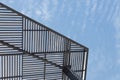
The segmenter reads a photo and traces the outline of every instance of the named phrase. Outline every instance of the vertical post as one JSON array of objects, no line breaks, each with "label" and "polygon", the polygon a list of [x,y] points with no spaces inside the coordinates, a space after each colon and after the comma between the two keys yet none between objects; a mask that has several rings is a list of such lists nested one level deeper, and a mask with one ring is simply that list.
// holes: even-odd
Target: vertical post
[{"label": "vertical post", "polygon": [[[23,42],[25,41],[23,40],[23,35],[25,31],[23,29],[25,29],[25,28],[23,28],[23,27],[25,27],[25,23],[27,23],[25,22],[25,18],[24,17],[22,17],[22,51],[24,47],[23,45],[24,43]],[[22,69],[20,69],[19,74],[20,76],[22,75],[22,79],[23,79],[23,55],[24,53],[22,53],[22,65],[21,62],[19,61],[19,66],[21,65],[22,67],[19,68],[22,68]],[[19,56],[19,59],[20,59],[20,56]],[[22,70],[22,71],[21,71]],[[22,72],[22,73],[21,73]]]},{"label": "vertical post", "polygon": [[85,75],[85,79],[83,80],[86,80],[87,68],[88,61],[88,57],[89,49],[87,49],[86,56],[86,60],[85,64],[86,62],[85,67],[85,72],[86,70]]},{"label": "vertical post", "polygon": [[[63,58],[64,56],[63,61],[63,66],[69,66],[70,64],[70,45],[71,45],[69,40],[65,38],[64,46],[65,50],[63,51],[66,51],[62,54],[64,55]],[[63,79],[68,80],[68,77],[64,75],[63,74]]]},{"label": "vertical post", "polygon": [[[44,46],[45,45],[44,49],[45,47],[45,52],[47,52],[47,44],[48,36],[48,32],[47,31],[43,32],[45,33],[44,39],[45,37],[45,41],[44,44],[45,42]],[[44,80],[46,79],[46,75],[45,77],[46,73],[46,62],[44,62]],[[46,59],[46,53],[44,53],[44,59]]]}]

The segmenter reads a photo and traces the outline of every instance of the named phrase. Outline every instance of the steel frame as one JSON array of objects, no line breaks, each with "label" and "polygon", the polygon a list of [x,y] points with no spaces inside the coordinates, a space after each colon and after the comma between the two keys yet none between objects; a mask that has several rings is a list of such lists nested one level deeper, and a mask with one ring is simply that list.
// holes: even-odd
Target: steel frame
[{"label": "steel frame", "polygon": [[0,4],[0,65],[0,79],[5,80],[31,80],[70,80],[68,79],[75,80],[86,80],[87,63],[88,59],[88,48],[66,37],[55,31],[36,21],[26,16],[7,6],[1,3]]}]

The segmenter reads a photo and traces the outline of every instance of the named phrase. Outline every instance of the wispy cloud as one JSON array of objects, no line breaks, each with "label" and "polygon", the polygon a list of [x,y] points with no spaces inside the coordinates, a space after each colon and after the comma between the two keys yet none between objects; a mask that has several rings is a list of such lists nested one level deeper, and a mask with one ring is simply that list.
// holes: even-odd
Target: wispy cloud
[{"label": "wispy cloud", "polygon": [[[105,54],[105,48],[104,50],[103,46],[100,46],[95,49],[92,49],[90,53],[93,53],[89,55],[89,65],[91,65],[87,67],[89,67],[88,70],[88,74],[90,74],[91,76],[86,77],[91,80],[97,80],[98,78],[105,77],[105,74],[109,72],[108,71],[112,70],[112,69],[114,65],[112,60],[107,56],[105,56],[106,52]],[[105,73],[104,74],[104,75],[101,74]],[[91,74],[92,72],[92,75]]]},{"label": "wispy cloud", "polygon": [[42,7],[42,17],[41,15],[42,19],[47,20],[50,18],[49,7],[50,7],[49,4],[50,6],[50,1],[46,0],[43,0],[42,5],[41,3]]},{"label": "wispy cloud", "polygon": [[[112,12],[110,12],[110,16],[109,14],[108,19],[112,20],[114,28],[115,28],[115,39],[116,43],[115,44],[116,48],[116,52],[118,52],[114,55],[116,55],[116,59],[114,63],[115,63],[115,67],[119,68],[120,66],[120,4],[119,0],[115,0],[114,3],[112,10],[111,8]],[[112,75],[110,80],[119,80],[120,78],[120,71],[119,73],[120,69],[116,69],[119,71],[115,71],[117,72]]]},{"label": "wispy cloud", "polygon": [[82,32],[86,32],[85,31],[87,27],[87,23],[88,19],[90,19],[92,23],[96,21],[93,20],[93,18],[95,15],[98,4],[98,1],[96,0],[87,0],[85,1],[86,7],[84,11],[86,12],[84,12],[85,14],[84,15],[85,17],[83,21],[82,28]]},{"label": "wispy cloud", "polygon": [[110,80],[120,80],[120,74],[118,74],[112,77],[111,78]]},{"label": "wispy cloud", "polygon": [[0,0],[2,2],[10,6],[15,7],[13,8],[22,12],[22,13],[30,17],[41,20],[46,21],[48,21],[52,19],[52,16],[53,18],[55,14],[57,9],[58,4],[58,0],[36,0],[38,1],[30,0],[17,0],[19,1],[15,0]]},{"label": "wispy cloud", "polygon": [[[35,2],[34,0],[26,0],[24,1],[20,0],[19,3],[19,4],[18,3],[19,2],[14,1],[14,3],[17,3],[18,5],[18,6],[20,9],[19,10],[23,13],[29,16],[30,17],[32,17],[36,19],[36,18],[42,20],[43,21],[47,21],[51,20],[51,19],[54,15],[56,10],[58,10],[56,8],[58,4],[58,0],[40,0],[42,1],[39,0]],[[12,3],[12,1],[12,0],[11,1],[11,2],[8,3]],[[20,3],[21,4],[23,5],[19,5]]]},{"label": "wispy cloud", "polygon": [[115,32],[116,46],[117,54],[118,56],[117,63],[120,64],[120,57],[119,59],[120,55],[120,10],[119,12],[120,8],[120,5],[117,1],[114,14],[113,19],[113,24],[115,28]]},{"label": "wispy cloud", "polygon": [[97,8],[98,2],[99,1],[95,0],[92,2],[94,3],[91,8],[91,12],[94,13],[95,13],[95,12]]},{"label": "wispy cloud", "polygon": [[[115,32],[116,44],[117,52],[120,58],[120,15],[119,15],[115,18],[114,23],[115,28],[116,34]],[[118,62],[120,65],[120,59],[118,57]]]},{"label": "wispy cloud", "polygon": [[50,0],[52,1],[46,0],[44,0],[38,3],[41,3],[36,5],[37,9],[35,11],[37,16],[38,16],[39,18],[40,16],[43,21],[47,21],[51,20],[54,16],[55,12],[57,9],[58,4],[58,0]]},{"label": "wispy cloud", "polygon": [[86,25],[86,21],[84,21],[84,22],[81,29],[83,33],[84,33],[87,26]]}]

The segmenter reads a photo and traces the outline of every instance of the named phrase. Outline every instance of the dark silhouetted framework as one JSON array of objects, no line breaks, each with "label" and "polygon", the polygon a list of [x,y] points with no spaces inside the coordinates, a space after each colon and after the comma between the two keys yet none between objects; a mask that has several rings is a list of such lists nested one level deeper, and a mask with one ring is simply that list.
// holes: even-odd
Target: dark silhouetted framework
[{"label": "dark silhouetted framework", "polygon": [[86,80],[87,59],[88,57],[88,48],[64,36],[55,31],[36,21],[20,13],[1,3],[0,4],[0,80]]}]

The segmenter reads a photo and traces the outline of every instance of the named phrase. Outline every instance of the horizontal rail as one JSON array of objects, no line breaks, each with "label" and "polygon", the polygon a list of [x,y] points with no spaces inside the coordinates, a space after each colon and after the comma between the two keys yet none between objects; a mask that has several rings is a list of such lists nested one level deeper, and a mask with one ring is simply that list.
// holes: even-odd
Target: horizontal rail
[{"label": "horizontal rail", "polygon": [[0,77],[0,79],[1,79],[4,80],[2,79],[14,78],[23,77],[21,76],[10,76],[8,77]]}]

